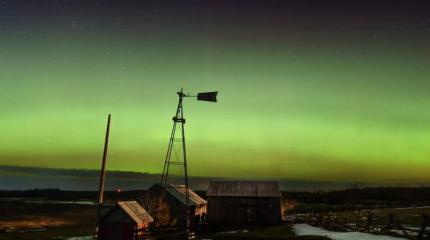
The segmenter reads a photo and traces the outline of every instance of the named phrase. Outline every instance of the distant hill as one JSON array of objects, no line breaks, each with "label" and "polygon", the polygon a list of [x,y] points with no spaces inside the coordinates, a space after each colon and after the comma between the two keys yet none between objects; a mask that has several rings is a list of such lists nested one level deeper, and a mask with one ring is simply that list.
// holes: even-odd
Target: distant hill
[{"label": "distant hill", "polygon": [[[59,169],[34,167],[0,166],[0,190],[13,190],[46,189],[46,188],[77,191],[93,191],[98,189],[99,174],[99,170],[75,169]],[[406,183],[400,183],[393,181],[382,183],[373,183],[369,184],[341,182],[315,181],[307,181],[277,178],[269,180],[279,181],[281,190],[286,191],[295,191],[332,190],[361,187],[396,186],[418,186],[417,181]],[[131,190],[146,189],[160,180],[160,174],[153,174],[137,172],[121,171],[107,171],[106,186],[106,190],[110,191],[119,189],[126,190]],[[222,180],[224,179],[233,180],[232,178],[198,177],[190,177],[190,187],[196,190],[206,190],[210,180]],[[182,183],[182,177],[176,176],[171,177],[172,182]],[[252,180],[267,180],[265,179],[251,179]]]},{"label": "distant hill", "polygon": [[[61,169],[49,168],[29,167],[7,166],[0,166],[0,190],[14,190],[43,189],[48,188],[55,189],[85,191],[92,191],[98,189],[99,174],[99,170],[75,169]],[[127,190],[146,189],[155,183],[160,181],[161,174],[153,174],[136,172],[120,171],[107,171],[106,176],[106,190],[116,190],[118,189]],[[190,181],[191,186],[195,188],[205,189],[211,178],[193,177]],[[172,182],[181,183],[182,178],[173,176],[171,178]]]}]

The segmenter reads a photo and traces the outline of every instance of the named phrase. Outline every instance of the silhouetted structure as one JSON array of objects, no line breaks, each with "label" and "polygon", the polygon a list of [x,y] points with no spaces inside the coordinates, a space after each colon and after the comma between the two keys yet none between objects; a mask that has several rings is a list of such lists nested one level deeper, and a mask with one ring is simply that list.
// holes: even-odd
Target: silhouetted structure
[{"label": "silhouetted structure", "polygon": [[[165,187],[155,183],[145,194],[140,200],[141,204],[147,209],[154,218],[154,226],[165,226],[177,227],[181,229],[186,228],[187,224],[186,214],[184,214],[185,208],[187,205],[185,185],[169,185]],[[206,214],[207,202],[192,190],[188,188],[188,193],[189,199],[188,204],[188,208],[190,216],[193,221],[190,222],[190,227],[192,228],[205,221]]]},{"label": "silhouetted structure", "polygon": [[262,224],[275,224],[280,223],[282,211],[281,206],[281,194],[279,190],[278,182],[241,181],[214,181],[209,183],[209,188],[207,192],[208,202],[208,221],[211,226],[226,225],[239,225]]},{"label": "silhouetted structure", "polygon": [[[110,126],[111,118],[111,114],[108,114],[107,126],[106,130],[104,148],[102,161],[101,172],[100,172],[99,189],[98,207],[97,216],[97,225],[98,227],[100,223],[101,213],[103,206],[104,189],[105,181],[105,168],[107,156],[108,147],[109,139]],[[96,232],[98,231],[96,228]]]},{"label": "silhouetted structure", "polygon": [[[170,166],[175,165],[182,166],[184,173],[184,183],[183,185],[185,197],[185,201],[184,208],[182,212],[185,216],[181,217],[176,213],[178,219],[185,219],[185,232],[187,236],[189,233],[189,229],[195,216],[189,211],[192,207],[190,204],[189,199],[190,198],[188,188],[189,187],[188,180],[188,176],[187,157],[186,152],[185,129],[184,129],[186,121],[183,114],[183,99],[189,97],[196,97],[200,101],[217,102],[217,91],[213,92],[203,92],[196,95],[185,94],[182,88],[179,92],[177,92],[179,99],[175,116],[172,117],[173,122],[173,126],[164,163],[164,165],[161,179],[160,184],[163,187],[169,187],[169,183],[168,181]],[[182,151],[181,157],[175,160],[172,159],[172,152],[175,142],[181,143]],[[179,134],[176,133],[178,129]]]},{"label": "silhouetted structure", "polygon": [[145,234],[146,230],[149,226],[153,219],[140,204],[135,201],[129,201],[125,202],[118,202],[116,206],[100,219],[100,223],[99,227],[98,238],[100,240],[133,240],[140,239]]}]

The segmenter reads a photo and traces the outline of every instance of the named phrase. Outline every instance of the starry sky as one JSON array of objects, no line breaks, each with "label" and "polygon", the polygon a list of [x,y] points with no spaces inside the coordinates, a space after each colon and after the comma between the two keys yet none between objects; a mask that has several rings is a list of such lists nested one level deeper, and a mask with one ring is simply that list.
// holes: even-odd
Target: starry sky
[{"label": "starry sky", "polygon": [[177,101],[176,91],[181,88],[190,93],[219,90],[218,103],[199,102],[194,99],[186,99],[184,105],[189,167],[191,176],[266,178],[286,178],[306,180],[343,181],[430,180],[430,109],[430,5],[428,1],[304,1],[167,1],[1,0],[0,8],[0,165],[95,169],[100,168],[107,114],[112,113],[111,137],[107,169],[161,173]]}]

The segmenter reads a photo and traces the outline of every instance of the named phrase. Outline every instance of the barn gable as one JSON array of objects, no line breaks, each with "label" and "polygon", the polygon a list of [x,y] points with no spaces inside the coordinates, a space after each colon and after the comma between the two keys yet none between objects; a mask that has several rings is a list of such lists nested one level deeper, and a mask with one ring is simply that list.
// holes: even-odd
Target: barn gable
[{"label": "barn gable", "polygon": [[136,224],[140,224],[149,222],[153,222],[153,219],[140,204],[135,201],[127,201],[123,202],[118,202],[118,205],[130,218],[134,220]]},{"label": "barn gable", "polygon": [[[186,203],[186,195],[185,186],[183,185],[170,185],[166,187],[166,191],[183,204],[185,205]],[[188,187],[189,201],[189,206],[194,206],[205,205],[207,202],[196,193]]]}]

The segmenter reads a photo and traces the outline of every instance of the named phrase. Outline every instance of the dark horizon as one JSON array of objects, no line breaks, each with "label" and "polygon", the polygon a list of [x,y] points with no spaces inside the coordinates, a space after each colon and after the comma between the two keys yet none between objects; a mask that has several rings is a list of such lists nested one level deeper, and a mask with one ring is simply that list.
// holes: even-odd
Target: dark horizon
[{"label": "dark horizon", "polygon": [[[33,167],[23,167],[0,165],[0,190],[21,190],[44,189],[55,189],[77,191],[98,191],[99,170],[87,169],[64,169]],[[411,187],[430,186],[430,183],[422,179],[409,179],[407,182],[402,179],[389,179],[383,182],[335,181],[315,181],[281,178],[265,178],[257,179],[253,178],[215,177],[206,177],[190,176],[190,187],[195,190],[206,190],[208,183],[214,180],[270,180],[278,181],[282,191],[309,191],[345,189],[355,187]],[[110,191],[123,190],[143,190],[147,189],[154,184],[160,181],[161,175],[148,173],[125,171],[108,171],[107,172],[106,190]],[[182,176],[171,176],[172,183],[183,184]]]}]

